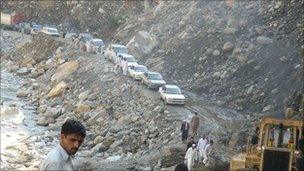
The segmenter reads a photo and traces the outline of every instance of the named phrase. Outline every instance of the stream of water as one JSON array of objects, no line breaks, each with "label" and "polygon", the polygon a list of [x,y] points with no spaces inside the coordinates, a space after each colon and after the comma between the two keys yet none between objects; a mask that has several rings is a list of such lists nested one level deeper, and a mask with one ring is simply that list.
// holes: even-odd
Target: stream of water
[{"label": "stream of water", "polygon": [[19,158],[17,151],[22,147],[27,149],[28,148],[25,144],[30,138],[36,135],[40,135],[47,129],[36,125],[35,120],[37,116],[35,113],[35,108],[27,105],[25,101],[21,99],[16,96],[18,90],[23,80],[5,70],[1,69],[1,100],[3,103],[1,106],[1,169],[7,169],[12,168],[16,169],[21,167],[20,166],[16,167],[14,158]]}]

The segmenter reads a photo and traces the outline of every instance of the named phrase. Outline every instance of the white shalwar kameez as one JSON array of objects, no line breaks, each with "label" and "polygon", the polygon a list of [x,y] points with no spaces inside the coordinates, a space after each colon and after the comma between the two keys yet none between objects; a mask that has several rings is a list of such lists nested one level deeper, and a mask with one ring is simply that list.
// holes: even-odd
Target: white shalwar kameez
[{"label": "white shalwar kameez", "polygon": [[207,139],[205,138],[206,139],[200,138],[198,142],[197,151],[198,149],[198,159],[200,163],[202,161],[203,153],[204,150],[207,144]]},{"label": "white shalwar kameez", "polygon": [[212,151],[212,147],[211,144],[210,144],[206,145],[206,146],[203,152],[203,159],[204,157],[203,162],[205,164],[206,164],[208,160],[208,158]]},{"label": "white shalwar kameez", "polygon": [[194,160],[196,156],[196,149],[192,147],[190,147],[187,151],[185,157],[187,163],[187,167],[189,171],[191,171],[194,165]]}]

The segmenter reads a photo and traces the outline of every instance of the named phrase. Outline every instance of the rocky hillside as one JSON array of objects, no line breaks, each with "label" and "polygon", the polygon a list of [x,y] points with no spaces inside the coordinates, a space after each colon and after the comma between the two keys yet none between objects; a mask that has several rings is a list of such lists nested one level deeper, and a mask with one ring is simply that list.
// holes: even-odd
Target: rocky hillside
[{"label": "rocky hillside", "polygon": [[182,2],[172,1],[112,2],[108,1],[102,2],[75,1],[62,3],[45,1],[28,3],[24,1],[17,5],[10,1],[1,2],[4,9],[26,11],[29,21],[39,21],[43,23],[53,23],[69,29],[89,30],[95,32],[97,36],[110,40],[127,44],[131,53],[154,70],[161,71],[165,78],[170,82],[178,84],[187,90],[191,90],[201,94],[205,99],[213,101],[220,105],[228,106],[240,110],[247,110],[274,114],[282,116],[285,107],[290,107],[293,102],[293,95],[297,90],[303,95],[303,8],[303,1],[240,1],[228,0],[226,1],[198,1]]},{"label": "rocky hillside", "polygon": [[[190,119],[193,112],[186,107],[176,106],[165,106],[159,98],[158,93],[150,90],[136,82],[121,75],[115,75],[113,71],[113,64],[102,55],[89,54],[74,47],[72,43],[67,40],[49,37],[42,34],[30,38],[24,43],[24,35],[14,32],[4,32],[1,36],[3,51],[1,51],[1,63],[4,69],[16,74],[23,79],[22,84],[17,92],[17,96],[26,100],[35,111],[35,125],[45,126],[46,131],[22,142],[29,150],[23,148],[15,147],[18,152],[12,151],[4,154],[8,156],[14,154],[15,158],[5,158],[3,169],[14,170],[22,168],[29,169],[37,169],[41,161],[45,156],[58,142],[60,127],[66,118],[75,118],[83,122],[87,130],[87,136],[81,150],[77,154],[80,159],[80,170],[93,168],[100,169],[100,162],[105,170],[123,170],[127,164],[129,169],[147,170],[173,167],[184,160],[185,144],[180,141],[180,123],[182,119]],[[247,135],[256,119],[245,113],[239,113],[233,110],[211,105],[195,100],[191,107],[200,112],[201,122],[199,133],[209,133],[211,138],[215,141],[215,149],[211,161],[211,166],[226,168],[230,159],[231,152],[243,149]],[[113,106],[113,114],[109,114],[108,109]],[[30,155],[34,153],[41,154],[34,158]]]}]

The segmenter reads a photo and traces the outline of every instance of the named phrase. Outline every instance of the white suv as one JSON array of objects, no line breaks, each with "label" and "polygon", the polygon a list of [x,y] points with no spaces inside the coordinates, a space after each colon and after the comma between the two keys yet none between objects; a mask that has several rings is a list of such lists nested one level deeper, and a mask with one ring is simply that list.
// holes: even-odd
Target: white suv
[{"label": "white suv", "polygon": [[118,61],[118,55],[121,54],[128,54],[128,51],[126,47],[127,46],[115,44],[112,44],[110,45],[106,48],[105,53],[106,58],[107,58],[111,61],[117,63]]},{"label": "white suv", "polygon": [[43,33],[51,36],[58,37],[60,36],[58,30],[56,28],[48,27],[43,27],[41,31]]}]

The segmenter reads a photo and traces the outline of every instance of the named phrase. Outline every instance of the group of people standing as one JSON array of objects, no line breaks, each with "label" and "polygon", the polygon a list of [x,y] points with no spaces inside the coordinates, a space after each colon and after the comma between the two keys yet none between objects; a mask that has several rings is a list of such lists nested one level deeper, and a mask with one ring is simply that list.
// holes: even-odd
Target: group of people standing
[{"label": "group of people standing", "polygon": [[191,128],[191,135],[190,139],[187,144],[187,150],[185,156],[185,164],[187,165],[187,169],[190,171],[192,170],[195,163],[201,163],[205,165],[207,165],[209,157],[212,152],[213,146],[213,140],[209,139],[207,135],[204,134],[204,135],[200,137],[198,141],[194,141],[194,137],[199,133],[197,133],[199,126],[200,120],[199,122],[199,117],[197,112],[194,113],[196,114],[192,117],[190,125],[185,119],[182,123],[181,129],[182,135],[182,142],[186,142],[188,138],[189,131]]},{"label": "group of people standing", "polygon": [[207,165],[211,154],[213,150],[213,140],[209,140],[209,138],[205,135],[204,135],[198,140],[197,144],[193,139],[193,138],[190,140],[187,146],[188,148],[185,157],[185,162],[187,165],[188,170],[190,171],[192,170],[195,163],[202,163],[203,165]]},{"label": "group of people standing", "polygon": [[128,72],[128,63],[126,59],[124,58],[120,61],[118,57],[117,56],[114,60],[114,73],[117,75],[122,73],[122,74],[126,76]]},{"label": "group of people standing", "polygon": [[185,120],[183,120],[181,128],[182,136],[182,141],[185,142],[187,141],[189,133],[190,127],[191,126],[192,137],[196,136],[197,134],[197,132],[199,125],[200,122],[199,117],[197,112],[194,113],[196,114],[192,117],[191,122],[191,124],[190,124]]}]

